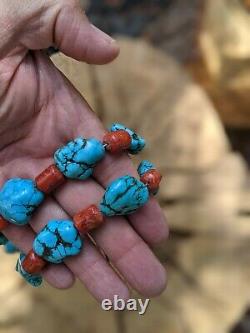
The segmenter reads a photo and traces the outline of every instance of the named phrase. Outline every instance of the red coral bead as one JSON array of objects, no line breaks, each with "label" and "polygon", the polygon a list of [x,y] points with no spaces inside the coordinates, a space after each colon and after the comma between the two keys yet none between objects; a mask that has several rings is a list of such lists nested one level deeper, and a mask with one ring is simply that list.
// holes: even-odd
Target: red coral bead
[{"label": "red coral bead", "polygon": [[118,131],[106,133],[103,139],[103,143],[106,145],[105,149],[111,153],[120,153],[124,151],[129,149],[132,141],[131,136],[124,130],[118,130]]},{"label": "red coral bead", "polygon": [[0,231],[4,230],[9,224],[9,222],[4,219],[4,218],[0,216]]},{"label": "red coral bead", "polygon": [[64,175],[60,172],[56,165],[51,165],[35,178],[35,181],[38,189],[46,194],[48,194],[55,190],[57,187],[64,183],[65,179]]},{"label": "red coral bead", "polygon": [[148,188],[150,192],[154,194],[158,191],[159,187],[162,177],[160,173],[157,170],[153,169],[151,170],[150,170],[141,176],[140,179]]},{"label": "red coral bead", "polygon": [[84,234],[95,228],[96,228],[104,222],[104,218],[102,213],[100,211],[97,206],[93,205],[90,206],[77,214],[73,217],[74,224],[80,234]]},{"label": "red coral bead", "polygon": [[43,268],[44,268],[47,263],[44,259],[40,257],[32,250],[30,250],[30,251],[25,258],[22,263],[22,266],[25,271],[26,272],[30,274],[39,274]]}]

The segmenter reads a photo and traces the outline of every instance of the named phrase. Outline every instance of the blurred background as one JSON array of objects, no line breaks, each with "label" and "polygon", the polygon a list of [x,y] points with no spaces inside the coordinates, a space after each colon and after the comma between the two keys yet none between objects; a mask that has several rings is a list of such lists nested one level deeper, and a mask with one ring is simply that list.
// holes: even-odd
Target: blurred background
[{"label": "blurred background", "polygon": [[122,122],[135,129],[148,139],[149,146],[142,157],[154,160],[165,177],[159,195],[159,199],[168,218],[171,230],[170,240],[155,250],[158,256],[167,268],[169,277],[168,289],[159,297],[152,300],[144,317],[132,312],[104,312],[79,283],[69,291],[58,291],[46,286],[36,291],[25,285],[19,276],[12,271],[17,257],[0,253],[1,271],[0,301],[5,304],[0,313],[0,333],[42,333],[91,332],[130,333],[134,332],[157,333],[250,333],[250,166],[250,0],[147,0],[92,0],[81,2],[92,22],[105,31],[118,39],[121,46],[121,56],[112,64],[102,67],[84,65],[59,54],[52,55],[53,62],[64,72],[86,99],[106,125],[112,122]]}]

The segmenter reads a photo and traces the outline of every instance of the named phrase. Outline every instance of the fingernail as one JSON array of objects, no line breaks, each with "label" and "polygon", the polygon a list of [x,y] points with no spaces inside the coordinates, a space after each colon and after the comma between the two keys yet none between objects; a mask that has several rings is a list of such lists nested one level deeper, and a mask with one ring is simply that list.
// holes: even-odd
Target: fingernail
[{"label": "fingernail", "polygon": [[115,44],[117,43],[115,39],[114,39],[104,32],[92,24],[91,25],[92,27],[95,31],[100,37],[101,38],[107,42],[111,44]]}]

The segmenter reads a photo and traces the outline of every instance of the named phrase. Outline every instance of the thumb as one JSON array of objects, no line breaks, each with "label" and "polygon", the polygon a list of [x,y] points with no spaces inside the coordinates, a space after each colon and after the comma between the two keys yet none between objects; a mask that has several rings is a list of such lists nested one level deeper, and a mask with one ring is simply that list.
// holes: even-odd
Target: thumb
[{"label": "thumb", "polygon": [[80,6],[68,6],[66,5],[61,8],[57,15],[54,26],[54,44],[65,54],[78,60],[93,64],[104,64],[113,60],[119,54],[119,48],[117,43],[109,36],[91,24]]}]

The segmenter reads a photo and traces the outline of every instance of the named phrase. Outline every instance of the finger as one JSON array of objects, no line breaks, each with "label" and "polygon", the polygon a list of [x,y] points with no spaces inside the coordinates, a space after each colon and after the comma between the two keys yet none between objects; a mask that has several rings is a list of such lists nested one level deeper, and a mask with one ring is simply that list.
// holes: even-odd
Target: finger
[{"label": "finger", "polygon": [[[113,298],[115,294],[126,300],[129,296],[129,292],[127,287],[117,274],[114,271],[104,258],[87,238],[85,237],[83,249],[79,255],[65,260],[65,263],[70,269],[80,280],[97,300],[100,301],[105,298]],[[31,221],[32,228],[38,233],[47,223],[51,218],[56,219],[71,219],[56,202],[51,198],[47,198],[44,204]],[[72,199],[69,196],[67,199],[69,206]]]},{"label": "finger", "polygon": [[[154,245],[167,239],[169,232],[165,217],[157,201],[152,197],[147,205],[134,214],[129,216],[129,220],[133,226],[143,239],[150,245]],[[74,133],[74,137],[82,136],[89,137],[93,136],[102,141],[105,131],[105,130],[97,117],[90,109],[90,108],[80,95],[73,89],[72,92],[74,96],[67,105],[64,105],[69,113],[74,113],[75,110],[79,110],[78,119],[78,124],[75,128]],[[97,164],[94,170],[94,176],[98,183],[102,185],[105,189],[112,180],[124,175],[129,174],[135,177],[138,177],[136,169],[126,154],[117,155],[115,156],[107,153],[104,159]]]},{"label": "finger", "polygon": [[[27,254],[32,247],[32,244],[35,237],[35,234],[29,226],[19,227],[13,225],[9,225],[3,232],[5,236],[13,242],[17,247],[21,251],[26,254]],[[66,289],[71,287],[74,283],[74,277],[72,273],[68,268],[63,265],[56,266],[49,266],[44,270],[42,274],[46,281],[54,287],[60,289]]]},{"label": "finger", "polygon": [[[64,101],[63,108],[62,105],[54,105],[51,103],[49,107],[53,109],[60,107],[64,110],[67,110],[65,117],[66,120],[69,114],[74,116],[77,109],[78,110],[77,117],[75,117],[78,121],[72,125],[67,131],[71,137],[68,140],[78,136],[95,137],[100,140],[103,138],[105,131],[97,116],[92,112],[87,104],[81,96],[75,90],[67,80],[65,80],[65,84],[71,93],[71,98]],[[133,215],[129,216],[129,220],[133,226],[143,239],[150,245],[154,245],[165,240],[168,236],[168,229],[164,215],[159,205],[155,199],[152,197],[148,204]],[[137,177],[137,172],[129,158],[125,154],[113,156],[107,153],[105,158],[96,165],[94,172],[94,176],[101,185],[106,188],[109,183],[114,179],[125,174],[130,174]],[[60,100],[62,96],[58,95],[58,100]],[[47,117],[45,113],[43,117]],[[51,131],[55,131],[53,127]],[[65,120],[65,125],[68,122]]]},{"label": "finger", "polygon": [[[159,205],[155,199],[152,197],[148,204],[133,215],[129,216],[129,220],[133,226],[143,239],[150,245],[154,245],[165,240],[168,236],[169,232],[165,217]],[[102,140],[105,130],[96,115],[92,112],[87,104],[80,95],[73,90],[74,98],[66,105],[64,105],[67,109],[69,113],[79,109],[78,124],[74,131],[74,136],[96,137],[97,139]],[[94,177],[105,189],[109,183],[116,178],[128,174],[137,177],[137,172],[130,159],[125,154],[113,156],[107,153],[105,158],[96,165],[94,172]]]},{"label": "finger", "polygon": [[119,48],[116,42],[109,36],[91,24],[84,13],[78,2],[68,1],[66,5],[65,2],[61,7],[58,13],[55,21],[54,32],[55,44],[65,54],[78,60],[93,64],[104,64],[113,60],[119,54]]},{"label": "finger", "polygon": [[86,287],[89,291],[98,301],[102,301],[104,299],[113,299],[115,294],[124,300],[127,300],[129,297],[129,290],[125,283],[117,274],[102,256],[90,242],[86,238],[84,250],[75,258],[69,258],[65,261],[66,263]]},{"label": "finger", "polygon": [[[15,244],[18,249],[24,253],[27,254],[32,247],[32,244],[35,237],[35,234],[32,229],[28,225],[20,227],[14,226],[16,225],[9,224],[7,228],[3,230],[3,234],[11,241]],[[57,266],[50,266],[44,270],[42,274],[47,282],[51,284],[54,287],[60,289],[65,289],[69,288],[73,285],[75,280],[73,275],[67,267],[63,265],[59,265]],[[11,177],[10,173],[11,168],[7,170],[1,169],[0,179],[0,183],[3,184],[6,179]],[[24,168],[25,174],[29,168]]]},{"label": "finger", "polygon": [[[83,283],[96,299],[100,301],[105,298],[113,298],[114,295],[118,295],[123,299],[127,299],[129,296],[128,288],[103,257],[92,244],[91,245],[87,239],[83,250],[78,256],[67,261],[67,264],[70,269]],[[51,218],[68,219],[69,217],[55,201],[48,197],[33,216],[30,222],[30,225],[37,234],[47,223]],[[31,227],[18,228],[15,226],[10,226],[6,231],[7,238],[9,234],[11,240],[22,250],[26,253],[30,250],[35,236],[34,234],[27,236],[26,229]],[[45,168],[52,163],[52,159],[43,159],[34,165],[33,161],[29,160],[22,161],[23,168],[19,170],[18,177],[29,178],[33,178]],[[54,280],[61,282],[63,278],[60,266],[61,267],[65,267],[62,265],[48,265],[48,273],[44,272],[53,286]],[[15,169],[10,166],[5,174],[11,177]],[[68,200],[70,205],[71,199],[69,196]]]},{"label": "finger", "polygon": [[[118,217],[108,220],[105,227],[93,233],[93,235],[97,243],[103,248],[110,259],[132,287],[144,296],[152,297],[160,294],[166,289],[166,271],[143,240],[132,230],[125,219]],[[122,242],[122,246],[118,245]]]},{"label": "finger", "polygon": [[[105,224],[99,229],[92,233],[97,243],[104,251],[108,256],[114,265],[133,288],[143,295],[152,296],[157,295],[165,289],[166,281],[166,277],[165,270],[149,248],[131,227],[123,217],[115,217],[111,218],[107,218]],[[69,181],[61,188],[55,192],[55,196],[58,202],[71,216],[91,204],[95,203],[99,203],[104,191],[102,187],[90,179],[83,183],[79,182]]]}]

